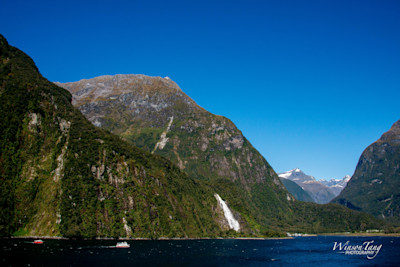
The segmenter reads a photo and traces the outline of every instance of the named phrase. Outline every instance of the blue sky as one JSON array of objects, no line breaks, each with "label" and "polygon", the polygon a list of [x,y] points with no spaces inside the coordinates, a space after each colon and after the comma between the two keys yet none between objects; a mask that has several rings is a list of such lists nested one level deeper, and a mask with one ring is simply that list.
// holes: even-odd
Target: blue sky
[{"label": "blue sky", "polygon": [[145,74],[153,76],[169,76],[195,101],[210,112],[230,118],[251,142],[265,157],[277,172],[283,172],[297,167],[317,178],[339,178],[353,173],[362,151],[389,129],[394,122],[400,119],[400,1],[303,0],[246,1],[40,1],[0,0],[0,33],[6,37],[11,45],[18,47],[34,59],[42,74],[51,81],[67,82],[109,74]]}]

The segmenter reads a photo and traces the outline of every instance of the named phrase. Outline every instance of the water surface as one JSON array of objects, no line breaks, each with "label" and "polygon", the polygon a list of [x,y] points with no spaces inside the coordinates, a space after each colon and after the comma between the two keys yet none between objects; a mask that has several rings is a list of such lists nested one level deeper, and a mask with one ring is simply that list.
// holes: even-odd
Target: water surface
[{"label": "water surface", "polygon": [[[130,248],[115,248],[116,240],[99,240],[89,241],[67,240],[45,240],[43,245],[32,244],[33,239],[10,239],[0,240],[2,266],[245,266],[395,266],[400,266],[400,237],[357,237],[335,236],[316,236],[314,237],[299,237],[292,239],[268,240],[209,239],[205,240],[160,240],[156,241],[144,240],[129,240]],[[353,245],[361,245],[365,242],[374,241],[374,245],[383,245],[374,259],[369,259],[364,255],[346,255],[343,250],[339,251],[338,246],[333,250],[335,244],[348,242]]]}]

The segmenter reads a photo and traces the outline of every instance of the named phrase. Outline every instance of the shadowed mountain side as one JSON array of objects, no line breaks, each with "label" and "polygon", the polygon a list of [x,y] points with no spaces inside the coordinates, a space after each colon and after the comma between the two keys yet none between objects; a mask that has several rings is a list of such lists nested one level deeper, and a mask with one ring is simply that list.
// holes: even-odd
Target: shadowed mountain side
[{"label": "shadowed mountain side", "polygon": [[366,148],[360,158],[354,174],[344,190],[340,194],[333,202],[342,204],[350,208],[365,211],[379,218],[383,218],[400,225],[400,191],[399,193],[400,184],[400,121],[396,121],[388,132],[384,133],[381,138]]},{"label": "shadowed mountain side", "polygon": [[282,178],[281,179],[281,180],[284,185],[289,192],[298,200],[308,202],[313,202],[313,200],[309,194],[305,191],[298,185],[294,182],[288,179]]}]

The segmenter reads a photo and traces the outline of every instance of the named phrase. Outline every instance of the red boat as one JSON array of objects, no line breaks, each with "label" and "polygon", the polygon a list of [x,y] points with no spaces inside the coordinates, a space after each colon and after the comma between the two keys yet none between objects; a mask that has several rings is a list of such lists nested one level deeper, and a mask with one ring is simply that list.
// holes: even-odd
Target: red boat
[{"label": "red boat", "polygon": [[43,240],[39,240],[41,239],[37,240],[34,240],[33,243],[36,244],[43,244]]}]

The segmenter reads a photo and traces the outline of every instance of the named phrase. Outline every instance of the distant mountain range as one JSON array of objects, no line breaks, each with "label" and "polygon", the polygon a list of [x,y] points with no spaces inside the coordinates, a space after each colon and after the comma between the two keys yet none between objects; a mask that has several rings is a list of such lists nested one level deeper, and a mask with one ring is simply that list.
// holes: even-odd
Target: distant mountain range
[{"label": "distant mountain range", "polygon": [[[350,180],[350,176],[346,176],[342,179],[331,179],[330,181],[322,180],[317,181],[314,177],[306,174],[300,169],[297,168],[292,170],[279,174],[280,179],[284,181],[284,179],[294,182],[298,185],[311,197],[313,202],[317,203],[322,204],[328,203],[341,192],[346,185],[349,180]],[[291,192],[295,196],[299,196],[298,200],[309,201],[307,198],[300,197],[301,195],[304,196],[304,193],[301,194],[292,192],[288,187],[289,192]],[[298,188],[295,192],[299,192]]]},{"label": "distant mountain range", "polygon": [[335,196],[339,195],[341,191],[345,188],[348,182],[350,181],[351,177],[350,175],[346,175],[344,178],[340,179],[331,179],[328,181],[324,179],[320,179],[319,182],[327,186],[332,191]]},{"label": "distant mountain range", "polygon": [[339,203],[353,209],[365,211],[379,218],[384,218],[395,223],[400,225],[400,120],[393,124],[389,131],[385,133],[375,142],[366,148],[361,155],[354,174],[346,187],[332,202]]}]

